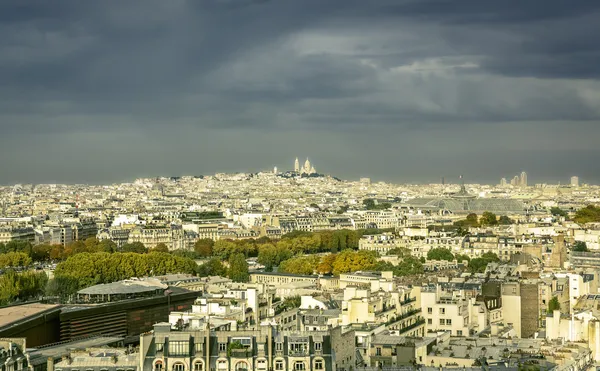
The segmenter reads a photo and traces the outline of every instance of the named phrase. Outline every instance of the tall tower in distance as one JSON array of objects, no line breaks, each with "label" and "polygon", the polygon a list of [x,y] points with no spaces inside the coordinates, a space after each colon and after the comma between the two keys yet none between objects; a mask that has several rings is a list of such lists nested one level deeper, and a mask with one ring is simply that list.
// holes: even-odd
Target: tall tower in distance
[{"label": "tall tower in distance", "polygon": [[527,174],[524,170],[520,175],[520,186],[523,187],[527,187],[528,183],[527,182]]},{"label": "tall tower in distance", "polygon": [[300,171],[300,166],[298,158],[295,159],[294,167],[294,171],[297,173],[301,172]]},{"label": "tall tower in distance", "polygon": [[579,187],[579,178],[576,176],[572,176],[571,179],[571,186],[574,187]]}]

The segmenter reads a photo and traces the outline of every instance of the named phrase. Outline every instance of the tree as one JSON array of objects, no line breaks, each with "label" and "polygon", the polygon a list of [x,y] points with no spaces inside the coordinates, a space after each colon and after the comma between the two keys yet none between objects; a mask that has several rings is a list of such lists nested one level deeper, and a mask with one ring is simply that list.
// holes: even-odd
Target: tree
[{"label": "tree", "polygon": [[498,224],[503,225],[509,225],[514,224],[514,220],[505,215],[501,215],[498,220]]},{"label": "tree", "polygon": [[428,251],[427,256],[427,260],[443,260],[450,261],[454,260],[454,256],[450,250],[445,248],[435,248]]},{"label": "tree", "polygon": [[122,251],[126,253],[128,252],[141,254],[147,252],[147,249],[143,243],[139,242],[132,242],[134,243],[129,243],[122,246]]},{"label": "tree", "polygon": [[150,251],[155,252],[161,252],[168,253],[169,251],[169,249],[166,244],[162,243],[159,243]]},{"label": "tree", "polygon": [[472,259],[469,263],[469,270],[473,273],[481,273],[485,272],[485,270],[488,264],[494,262],[499,262],[500,260],[496,254],[491,252],[485,252],[480,258],[476,258]]},{"label": "tree", "polygon": [[485,211],[482,215],[481,219],[480,220],[480,224],[484,226],[493,226],[498,224],[497,216],[495,214],[488,211]]},{"label": "tree", "polygon": [[218,276],[225,277],[227,274],[227,268],[223,264],[219,258],[213,257],[206,262],[201,265],[197,267],[197,274],[202,277],[214,276]]},{"label": "tree", "polygon": [[25,301],[29,299],[39,297],[43,292],[48,280],[47,275],[43,272],[37,272],[29,271],[20,273],[10,270],[0,276],[0,305],[4,305],[12,303],[16,301]]},{"label": "tree", "polygon": [[248,282],[249,276],[248,265],[246,261],[245,255],[241,253],[236,253],[231,256],[229,260],[229,264],[228,277],[235,282]]},{"label": "tree", "polygon": [[576,223],[583,224],[594,222],[600,222],[600,208],[592,205],[588,205],[588,206],[577,211],[573,219]]},{"label": "tree", "polygon": [[361,270],[371,270],[375,268],[377,264],[377,256],[375,252],[362,250],[357,251],[349,250],[349,249],[343,251],[337,255],[335,260],[332,265],[332,274],[337,275],[344,273],[353,272]]},{"label": "tree", "polygon": [[587,246],[586,242],[582,241],[575,241],[574,245],[573,243],[572,251],[581,252],[589,252],[589,250],[587,247]]},{"label": "tree", "polygon": [[26,267],[31,266],[32,260],[27,253],[21,252],[11,252],[0,255],[0,268],[4,269],[7,268]]},{"label": "tree", "polygon": [[477,214],[473,213],[471,213],[467,215],[466,220],[467,224],[471,225],[472,226],[476,226],[480,223],[478,223],[478,218]]},{"label": "tree", "polygon": [[64,261],[58,264],[54,272],[55,278],[62,277],[68,277],[74,279],[78,282],[78,289],[101,283],[108,283],[133,277],[139,277],[153,275],[161,275],[171,273],[186,273],[193,274],[196,270],[196,263],[191,259],[181,257],[166,253],[153,252],[148,254],[128,253],[109,253],[100,252],[96,253],[82,253],[71,256]]},{"label": "tree", "polygon": [[103,252],[112,253],[116,251],[117,251],[117,247],[116,243],[111,240],[106,239],[101,241],[100,242],[97,247],[97,252]]},{"label": "tree", "polygon": [[237,244],[230,240],[219,240],[214,243],[213,248],[213,254],[225,260],[229,259],[230,256],[236,253],[243,253],[241,246]]},{"label": "tree", "polygon": [[555,296],[549,301],[548,306],[548,312],[549,314],[554,312],[554,310],[560,310],[560,303],[557,297]]},{"label": "tree", "polygon": [[314,255],[307,256],[298,256],[281,262],[279,266],[279,272],[286,273],[306,275],[312,275],[315,271],[320,262],[319,256]]},{"label": "tree", "polygon": [[201,257],[208,257],[212,256],[213,252],[214,241],[212,239],[208,238],[204,238],[196,241],[194,248],[195,252]]},{"label": "tree", "polygon": [[555,216],[566,217],[564,218],[568,217],[568,213],[564,210],[558,207],[551,207],[550,211],[551,215]]},{"label": "tree", "polygon": [[41,244],[33,246],[32,250],[31,255],[32,260],[38,262],[44,262],[50,260],[50,252],[52,251],[53,247],[52,245],[44,244]]},{"label": "tree", "polygon": [[456,256],[455,254],[455,258],[458,262],[467,261],[469,262],[471,260],[469,256],[467,255],[461,254],[457,254]]}]

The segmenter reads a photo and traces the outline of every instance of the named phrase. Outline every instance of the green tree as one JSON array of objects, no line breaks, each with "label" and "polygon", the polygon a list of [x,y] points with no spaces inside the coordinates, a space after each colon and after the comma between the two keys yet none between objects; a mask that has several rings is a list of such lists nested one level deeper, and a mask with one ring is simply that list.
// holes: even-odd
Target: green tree
[{"label": "green tree", "polygon": [[478,226],[478,218],[477,214],[473,213],[469,213],[466,218],[466,222],[471,226]]},{"label": "green tree", "polygon": [[9,270],[0,277],[0,304],[3,305],[9,304],[18,301],[24,301],[41,296],[42,295],[48,279],[44,272],[37,272],[29,271],[18,273],[12,270]]},{"label": "green tree", "polygon": [[481,219],[480,220],[480,224],[484,226],[493,226],[498,224],[497,216],[495,214],[488,211],[485,211],[482,215]]},{"label": "green tree", "polygon": [[237,253],[230,256],[229,262],[228,277],[235,282],[248,282],[249,276],[248,265],[246,261],[245,255],[241,253]]},{"label": "green tree", "polygon": [[551,207],[550,211],[551,215],[555,216],[566,217],[564,218],[568,217],[568,212],[558,207]]},{"label": "green tree", "polygon": [[581,252],[589,252],[586,242],[582,241],[575,241],[574,245],[573,243],[572,251]]},{"label": "green tree", "polygon": [[32,260],[27,253],[21,252],[10,252],[0,255],[0,268],[4,269],[7,268],[26,267],[31,266]]},{"label": "green tree", "polygon": [[225,277],[227,274],[227,269],[219,258],[213,257],[206,262],[202,264],[197,267],[197,274],[202,277],[214,276],[218,276]]},{"label": "green tree", "polygon": [[104,240],[100,241],[97,247],[97,252],[106,252],[111,253],[117,251],[117,245],[111,240],[105,239],[107,240]]},{"label": "green tree", "polygon": [[195,252],[201,257],[208,257],[212,256],[213,252],[214,241],[212,239],[208,238],[204,238],[196,241],[194,247]]},{"label": "green tree", "polygon": [[141,254],[147,252],[147,248],[146,247],[143,243],[139,242],[134,242],[132,243],[128,243],[122,246],[122,252],[137,253]]},{"label": "green tree", "polygon": [[454,256],[450,250],[445,248],[436,248],[429,250],[427,254],[427,260],[443,260],[450,261],[454,260]]},{"label": "green tree", "polygon": [[588,205],[588,206],[577,211],[573,219],[576,223],[583,224],[594,222],[600,222],[600,208],[593,205]]},{"label": "green tree", "polygon": [[306,275],[312,275],[315,271],[320,263],[320,258],[315,255],[311,255],[307,256],[298,256],[281,262],[279,266],[279,272],[286,273]]},{"label": "green tree", "polygon": [[79,289],[79,283],[77,279],[73,277],[69,276],[59,276],[49,280],[45,288],[45,294],[48,296],[57,296],[64,299],[76,293]]},{"label": "green tree", "polygon": [[498,220],[498,224],[503,225],[510,225],[516,223],[512,219],[505,215],[501,215]]},{"label": "green tree", "polygon": [[473,273],[481,273],[485,272],[485,270],[488,264],[494,262],[499,262],[500,260],[496,254],[489,252],[485,252],[481,257],[472,259],[469,263],[469,270]]},{"label": "green tree", "polygon": [[50,252],[52,251],[53,247],[52,245],[44,244],[40,244],[33,246],[31,256],[32,260],[38,262],[44,262],[50,260]]},{"label": "green tree", "polygon": [[471,260],[469,256],[464,254],[457,254],[456,256],[455,254],[455,259],[459,262],[465,261],[465,260],[469,262]]},{"label": "green tree", "polygon": [[550,301],[549,300],[548,307],[548,313],[550,314],[554,312],[554,310],[560,310],[561,307],[558,298],[555,296],[554,295]]},{"label": "green tree", "polygon": [[166,244],[162,243],[159,243],[150,251],[155,252],[161,252],[168,253],[169,251],[169,249]]}]

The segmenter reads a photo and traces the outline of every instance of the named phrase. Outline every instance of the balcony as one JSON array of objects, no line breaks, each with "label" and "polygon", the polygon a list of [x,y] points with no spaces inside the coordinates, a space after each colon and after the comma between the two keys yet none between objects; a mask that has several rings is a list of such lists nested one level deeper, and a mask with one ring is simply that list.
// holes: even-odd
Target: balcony
[{"label": "balcony", "polygon": [[229,356],[233,358],[247,358],[251,356],[252,356],[252,350],[250,349],[230,349],[229,353],[231,354]]},{"label": "balcony", "polygon": [[414,323],[410,325],[400,329],[399,330],[400,333],[404,333],[416,328],[417,328],[425,324],[425,319],[423,318],[421,318]]},{"label": "balcony", "polygon": [[421,312],[421,311],[420,307],[419,309],[414,309],[407,312],[403,314],[396,318],[397,321],[405,319],[410,317],[416,314]]},{"label": "balcony", "polygon": [[308,356],[308,350],[289,350],[288,355],[288,356],[293,357],[303,357]]},{"label": "balcony", "polygon": [[416,301],[416,297],[410,297],[405,299],[400,302],[401,305],[405,305]]}]

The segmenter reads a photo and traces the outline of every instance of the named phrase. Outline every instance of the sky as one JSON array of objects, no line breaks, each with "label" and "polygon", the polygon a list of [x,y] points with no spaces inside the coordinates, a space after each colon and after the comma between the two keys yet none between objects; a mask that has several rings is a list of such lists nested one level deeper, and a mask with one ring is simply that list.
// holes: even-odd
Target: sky
[{"label": "sky", "polygon": [[143,177],[188,175],[292,169],[295,157],[310,159],[317,171],[346,179],[369,177],[376,180],[406,183],[452,182],[461,174],[470,182],[495,183],[527,170],[529,182],[568,182],[571,175],[578,175],[582,182],[600,183],[600,1],[590,0],[368,0],[96,0],[3,0],[0,5],[0,184],[31,183],[112,183]]}]

